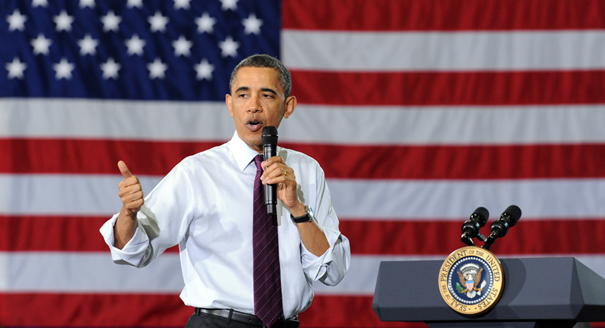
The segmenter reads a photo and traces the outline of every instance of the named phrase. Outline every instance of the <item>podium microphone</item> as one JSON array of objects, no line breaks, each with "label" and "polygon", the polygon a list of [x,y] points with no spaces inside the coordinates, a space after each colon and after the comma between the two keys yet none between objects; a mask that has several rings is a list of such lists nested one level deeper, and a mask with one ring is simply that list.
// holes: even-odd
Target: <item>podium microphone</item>
[{"label": "podium microphone", "polygon": [[478,237],[485,242],[486,240],[485,236],[480,234],[480,228],[485,225],[489,217],[489,212],[486,208],[482,207],[478,207],[470,216],[470,218],[464,222],[461,229],[462,231],[461,241],[469,246],[474,246],[472,238]]},{"label": "podium microphone", "polygon": [[491,233],[487,239],[482,247],[485,249],[489,250],[491,246],[497,238],[504,237],[507,233],[509,228],[514,226],[521,217],[521,210],[518,206],[514,205],[510,205],[501,215],[499,219],[492,223],[490,229],[491,229]]},{"label": "podium microphone", "polygon": [[[265,126],[262,131],[262,139],[264,155],[264,160],[266,160],[277,155],[277,145],[278,137],[277,128],[273,126]],[[276,216],[276,206],[277,202],[276,185],[274,184],[266,184],[265,187],[265,203],[267,207],[267,212],[269,215]]]}]

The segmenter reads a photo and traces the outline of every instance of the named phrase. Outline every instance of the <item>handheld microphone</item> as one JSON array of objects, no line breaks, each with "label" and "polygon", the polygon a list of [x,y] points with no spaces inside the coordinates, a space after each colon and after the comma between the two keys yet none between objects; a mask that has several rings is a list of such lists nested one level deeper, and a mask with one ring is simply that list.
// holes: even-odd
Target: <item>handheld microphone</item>
[{"label": "handheld microphone", "polygon": [[499,219],[493,222],[490,227],[491,233],[482,248],[489,250],[491,246],[497,238],[504,237],[507,233],[509,228],[514,226],[520,218],[522,213],[520,208],[515,205],[510,205],[501,215]]},{"label": "handheld microphone", "polygon": [[464,222],[461,228],[462,232],[461,241],[469,246],[475,246],[471,238],[479,237],[482,241],[486,241],[485,237],[479,233],[481,228],[485,225],[489,217],[489,212],[486,208],[482,207],[478,207],[470,216],[470,218]]},{"label": "handheld microphone", "polygon": [[[277,155],[277,145],[278,137],[277,128],[273,126],[265,126],[262,131],[262,139],[264,155],[264,160]],[[277,202],[276,185],[274,184],[266,184],[265,187],[265,203],[267,207],[267,212],[269,215],[276,216],[276,206]]]}]

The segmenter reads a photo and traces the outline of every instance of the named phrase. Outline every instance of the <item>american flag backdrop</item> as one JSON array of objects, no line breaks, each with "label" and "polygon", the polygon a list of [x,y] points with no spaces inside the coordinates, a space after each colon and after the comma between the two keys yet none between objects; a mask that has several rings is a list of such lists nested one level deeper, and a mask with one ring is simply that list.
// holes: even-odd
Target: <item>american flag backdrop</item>
[{"label": "american flag backdrop", "polygon": [[347,277],[336,287],[317,286],[312,308],[301,314],[302,327],[424,327],[418,323],[382,323],[370,309],[379,263],[383,260],[443,259],[460,246],[460,227],[477,206],[489,208],[492,223],[508,205],[516,204],[523,210],[522,220],[491,248],[497,256],[574,256],[605,277],[605,2],[600,0],[45,0],[1,0],[0,5],[0,327],[182,327],[192,312],[178,297],[182,284],[177,249],[171,249],[143,270],[114,264],[97,230],[122,205],[116,193],[121,176],[116,164],[123,159],[148,192],[180,159],[229,140],[235,129],[224,102],[230,72],[241,59],[259,52],[279,57],[293,73],[293,92],[299,104],[293,116],[281,123],[279,144],[314,156],[324,168],[342,231],[351,241],[352,263]]}]

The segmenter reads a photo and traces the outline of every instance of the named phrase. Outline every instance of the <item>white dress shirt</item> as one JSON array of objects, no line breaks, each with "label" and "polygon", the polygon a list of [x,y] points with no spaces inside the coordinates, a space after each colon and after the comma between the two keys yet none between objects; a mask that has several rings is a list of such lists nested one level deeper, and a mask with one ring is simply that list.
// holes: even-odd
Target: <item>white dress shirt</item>
[{"label": "white dress shirt", "polygon": [[[256,167],[253,160],[258,153],[245,144],[235,133],[232,139],[227,143],[184,159],[146,196],[144,205],[138,213],[138,227],[133,237],[122,250],[114,247],[114,234],[113,230],[118,214],[114,215],[100,230],[111,251],[113,262],[144,267],[168,248],[178,244],[180,249],[180,259],[185,286],[180,296],[186,305],[205,308],[229,308],[248,313],[254,314],[252,243],[252,198]],[[349,240],[338,231],[339,222],[332,206],[323,171],[314,159],[299,152],[278,147],[278,154],[295,173],[298,186],[298,198],[313,209],[319,227],[326,235],[330,248],[319,258],[304,247],[297,229],[284,205],[279,200],[277,205],[280,266],[284,314],[286,318],[292,317],[308,308],[313,298],[312,283],[317,280],[328,285],[334,285],[341,281],[349,268],[350,260]]]}]

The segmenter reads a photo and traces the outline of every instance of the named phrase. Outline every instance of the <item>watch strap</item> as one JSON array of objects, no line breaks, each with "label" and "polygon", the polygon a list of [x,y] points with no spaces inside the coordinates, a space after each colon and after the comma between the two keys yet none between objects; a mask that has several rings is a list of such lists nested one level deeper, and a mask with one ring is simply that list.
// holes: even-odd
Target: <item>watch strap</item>
[{"label": "watch strap", "polygon": [[295,217],[291,214],[290,213],[291,220],[295,223],[297,223],[312,222],[313,220],[312,212],[308,206],[305,206],[305,210],[306,212],[305,214],[301,216]]}]

